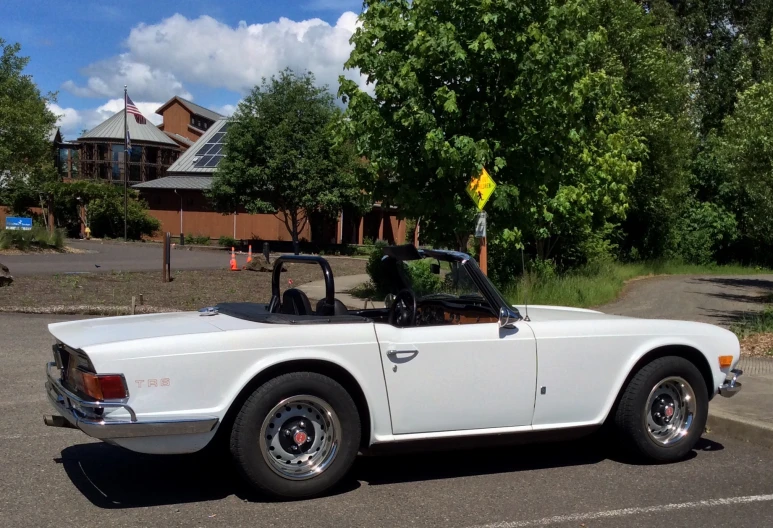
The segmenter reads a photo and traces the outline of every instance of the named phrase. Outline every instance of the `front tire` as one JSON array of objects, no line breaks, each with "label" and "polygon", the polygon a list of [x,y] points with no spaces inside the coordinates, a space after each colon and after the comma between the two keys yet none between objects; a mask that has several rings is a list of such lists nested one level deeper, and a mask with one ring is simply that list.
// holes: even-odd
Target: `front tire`
[{"label": "front tire", "polygon": [[339,482],[351,468],[359,448],[361,432],[359,415],[355,404],[348,392],[336,381],[326,376],[311,372],[295,372],[279,376],[258,387],[245,403],[235,419],[230,442],[232,455],[241,473],[254,488],[264,493],[278,498],[293,499],[310,497],[321,494]]},{"label": "front tire", "polygon": [[614,417],[614,424],[623,441],[633,452],[650,461],[657,462],[674,462],[682,459],[692,450],[704,431],[708,413],[708,392],[704,378],[694,364],[682,357],[668,356],[654,360],[640,369],[625,387]]}]

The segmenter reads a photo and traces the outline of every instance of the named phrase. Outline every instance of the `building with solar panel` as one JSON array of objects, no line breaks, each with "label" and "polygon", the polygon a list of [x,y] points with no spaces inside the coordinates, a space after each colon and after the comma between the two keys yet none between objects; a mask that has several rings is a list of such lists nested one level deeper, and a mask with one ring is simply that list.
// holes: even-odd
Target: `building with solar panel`
[{"label": "building with solar panel", "polygon": [[[149,204],[151,214],[160,220],[164,232],[209,236],[213,240],[225,235],[240,240],[290,242],[290,236],[283,221],[272,214],[248,214],[242,208],[227,216],[212,209],[204,193],[210,188],[215,170],[224,156],[223,147],[229,122],[227,118],[220,118],[209,125],[208,130],[168,168],[165,177],[133,185]],[[300,239],[320,247],[332,244],[362,244],[365,238],[386,240],[391,243],[405,241],[405,222],[397,217],[394,210],[381,209],[380,204],[375,204],[372,211],[364,215],[344,210],[336,220],[322,215],[312,215],[299,235]]]}]

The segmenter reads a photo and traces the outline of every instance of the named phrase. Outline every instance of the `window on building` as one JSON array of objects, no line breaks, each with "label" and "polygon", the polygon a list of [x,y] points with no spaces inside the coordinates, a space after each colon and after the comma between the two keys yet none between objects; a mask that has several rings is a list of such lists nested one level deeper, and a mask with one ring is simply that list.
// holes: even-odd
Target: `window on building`
[{"label": "window on building", "polygon": [[122,145],[113,144],[111,147],[111,161],[115,164],[119,164],[123,162],[124,146]]},{"label": "window on building", "polygon": [[133,164],[129,166],[129,180],[133,182],[141,182],[141,166]]},{"label": "window on building", "polygon": [[98,144],[96,145],[97,155],[97,160],[104,161],[109,161],[108,152],[108,145],[106,144]]},{"label": "window on building", "polygon": [[130,153],[129,161],[133,163],[138,163],[142,161],[142,155],[143,147],[136,146],[132,146]]},{"label": "window on building", "polygon": [[158,159],[158,148],[150,147],[145,148],[146,159],[146,163],[153,164],[157,163]]}]

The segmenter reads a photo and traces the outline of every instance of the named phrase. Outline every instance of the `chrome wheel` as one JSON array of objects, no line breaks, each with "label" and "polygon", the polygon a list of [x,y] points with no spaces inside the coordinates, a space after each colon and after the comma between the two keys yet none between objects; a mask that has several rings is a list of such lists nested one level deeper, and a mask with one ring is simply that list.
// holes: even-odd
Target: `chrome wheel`
[{"label": "chrome wheel", "polygon": [[695,416],[697,404],[694,391],[688,382],[680,377],[669,377],[660,381],[651,391],[646,403],[645,411],[647,431],[651,439],[661,445],[673,445],[681,441],[689,433]]},{"label": "chrome wheel", "polygon": [[291,480],[304,480],[317,476],[326,470],[336,457],[339,447],[341,426],[336,414],[328,403],[317,397],[306,395],[299,395],[285,399],[275,406],[264,420],[261,429],[260,448],[267,465],[278,475]]}]

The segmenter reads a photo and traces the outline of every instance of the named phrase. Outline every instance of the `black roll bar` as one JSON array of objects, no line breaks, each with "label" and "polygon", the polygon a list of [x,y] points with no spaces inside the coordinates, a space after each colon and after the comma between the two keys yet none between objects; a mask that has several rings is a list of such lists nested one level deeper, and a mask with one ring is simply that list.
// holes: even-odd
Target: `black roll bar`
[{"label": "black roll bar", "polygon": [[282,268],[284,263],[289,263],[318,264],[322,269],[325,281],[326,303],[330,305],[334,305],[335,294],[334,277],[330,266],[326,259],[319,256],[303,255],[283,255],[275,259],[272,275],[272,297],[269,306],[269,312],[273,313],[281,305],[280,290],[280,279]]}]

